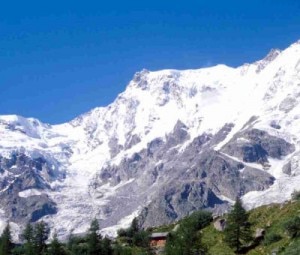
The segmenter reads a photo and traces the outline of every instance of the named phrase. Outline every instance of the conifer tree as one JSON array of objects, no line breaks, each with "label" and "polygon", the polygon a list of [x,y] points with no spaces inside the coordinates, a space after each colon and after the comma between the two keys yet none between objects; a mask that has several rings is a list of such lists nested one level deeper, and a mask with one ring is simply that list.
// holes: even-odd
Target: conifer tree
[{"label": "conifer tree", "polygon": [[227,226],[225,230],[225,240],[230,247],[234,249],[236,253],[239,253],[243,245],[248,243],[252,238],[250,230],[250,225],[248,221],[248,214],[246,211],[243,207],[240,198],[237,198],[232,210],[228,215],[227,224]]},{"label": "conifer tree", "polygon": [[34,255],[43,255],[46,251],[47,248],[46,241],[48,239],[49,235],[49,229],[45,222],[41,221],[42,222],[37,223],[34,228],[34,243],[33,241],[34,249]]},{"label": "conifer tree", "polygon": [[55,233],[51,242],[49,246],[48,255],[63,255],[65,254],[62,248],[62,244],[59,241],[57,237],[57,233]]},{"label": "conifer tree", "polygon": [[24,249],[25,255],[33,255],[34,253],[34,243],[33,245],[34,239],[34,234],[33,232],[34,230],[31,224],[29,222],[26,226],[22,235],[25,242],[24,245]]},{"label": "conifer tree", "polygon": [[100,255],[104,254],[102,255],[112,255],[113,253],[111,246],[111,240],[105,237],[102,241],[102,254]]},{"label": "conifer tree", "polygon": [[88,239],[88,255],[97,255],[101,254],[101,235],[98,233],[100,228],[99,229],[99,224],[96,218],[91,223],[89,230]]},{"label": "conifer tree", "polygon": [[201,233],[198,231],[209,225],[212,219],[211,213],[203,211],[197,211],[191,215],[181,221],[179,228],[176,232],[171,232],[167,239],[167,243],[165,249],[165,253],[168,255],[188,255],[201,254],[205,251],[205,247],[201,243]]},{"label": "conifer tree", "polygon": [[131,233],[132,231],[132,237],[135,233],[139,232],[139,228],[138,219],[136,218],[134,218],[132,222],[130,228]]},{"label": "conifer tree", "polygon": [[79,237],[79,236],[77,237],[75,236],[71,233],[69,237],[67,245],[67,249],[71,254],[72,255],[86,255],[88,251],[86,250],[88,250],[86,240],[87,242],[87,236]]},{"label": "conifer tree", "polygon": [[10,227],[9,223],[8,223],[5,228],[0,238],[0,255],[10,255],[11,253],[12,247],[13,249],[13,244],[11,240],[11,234]]}]

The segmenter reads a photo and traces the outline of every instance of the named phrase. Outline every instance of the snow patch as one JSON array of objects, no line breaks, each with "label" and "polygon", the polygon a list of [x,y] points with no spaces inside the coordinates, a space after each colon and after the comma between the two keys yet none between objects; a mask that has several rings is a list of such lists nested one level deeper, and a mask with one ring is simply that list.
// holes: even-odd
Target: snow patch
[{"label": "snow patch", "polygon": [[[67,233],[75,227],[78,232],[88,229],[90,218],[96,217],[100,218],[99,209],[106,203],[109,196],[114,196],[123,185],[129,185],[142,180],[138,179],[125,182],[120,181],[120,185],[101,184],[97,189],[105,195],[99,199],[92,197],[90,183],[106,164],[117,165],[126,157],[147,147],[147,144],[156,138],[163,138],[172,131],[178,119],[186,125],[192,139],[204,133],[215,134],[227,123],[234,123],[234,127],[224,140],[214,148],[218,151],[238,132],[242,129],[251,117],[258,116],[257,120],[249,124],[282,138],[296,145],[296,152],[300,151],[300,106],[296,103],[300,94],[299,60],[300,56],[300,44],[296,43],[280,53],[274,52],[262,61],[236,68],[221,65],[197,70],[165,70],[154,72],[144,71],[136,75],[125,91],[119,95],[113,103],[106,107],[96,108],[68,123],[57,125],[49,125],[32,118],[27,119],[17,115],[0,116],[0,155],[9,158],[13,152],[19,152],[34,158],[40,157],[45,159],[53,168],[66,174],[66,179],[48,183],[55,190],[46,192],[58,204],[58,214],[44,217],[49,223],[58,228],[59,233]],[[278,161],[270,159],[271,168],[267,171],[277,178],[275,184],[265,191],[246,193],[243,198],[250,207],[266,203],[285,200],[299,183],[298,164],[292,160],[292,174],[297,176],[287,176],[282,173],[282,166],[289,161],[288,157]],[[120,220],[117,227],[106,228],[114,234],[118,226],[122,227],[131,222],[133,216]],[[129,149],[125,147],[128,137],[137,135],[139,141]],[[20,191],[19,196],[24,197],[38,195],[41,190]],[[261,165],[242,162],[236,158],[222,154],[247,166],[265,170]],[[270,127],[271,120],[280,120],[280,130]],[[282,107],[282,103],[288,99],[296,104],[288,104],[289,107]],[[89,219],[81,219],[82,215],[90,215]],[[113,139],[117,142],[113,145],[109,142]],[[257,73],[259,63],[261,68]],[[182,147],[187,146],[187,141]]]},{"label": "snow patch", "polygon": [[299,190],[300,176],[293,177],[289,177],[285,176],[275,181],[275,182],[269,189],[262,191],[253,191],[249,192],[242,197],[242,199],[243,203],[248,210],[249,210],[256,207],[273,203],[282,203],[291,199],[291,195],[295,190]]},{"label": "snow patch", "polygon": [[117,231],[122,228],[122,229],[126,229],[126,228],[130,227],[131,224],[134,218],[138,216],[141,210],[141,208],[139,208],[139,209],[135,211],[131,214],[127,216],[122,219],[114,226],[102,229],[101,231],[102,235],[112,237],[116,237],[117,235]]},{"label": "snow patch", "polygon": [[223,195],[218,195],[218,198],[222,199],[221,200],[229,202],[230,204],[234,204],[235,202],[235,201]]},{"label": "snow patch", "polygon": [[38,196],[42,194],[43,194],[40,190],[34,189],[29,189],[22,191],[18,193],[18,196],[23,198],[27,198],[33,196]]}]

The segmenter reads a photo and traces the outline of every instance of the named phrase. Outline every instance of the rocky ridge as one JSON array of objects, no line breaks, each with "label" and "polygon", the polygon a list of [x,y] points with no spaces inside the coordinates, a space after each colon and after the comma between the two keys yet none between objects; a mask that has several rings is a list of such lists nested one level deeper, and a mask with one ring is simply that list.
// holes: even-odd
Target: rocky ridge
[{"label": "rocky ridge", "polygon": [[32,118],[24,118],[20,116],[0,116],[0,199],[0,229],[9,218],[17,235],[27,221],[46,220],[63,238],[71,231],[78,233],[86,231],[92,218],[97,217],[106,233],[114,234],[117,228],[126,226],[138,214],[142,225],[149,226],[172,222],[196,210],[205,208],[217,213],[224,211],[236,196],[241,196],[248,208],[273,202],[284,202],[300,183],[299,156],[300,109],[299,105],[300,85],[300,43],[298,42],[283,51],[274,50],[263,60],[236,68],[223,65],[195,70],[165,70],[154,72],[143,70],[135,75],[125,91],[109,106],[91,110],[68,123],[57,125],[49,125]]}]

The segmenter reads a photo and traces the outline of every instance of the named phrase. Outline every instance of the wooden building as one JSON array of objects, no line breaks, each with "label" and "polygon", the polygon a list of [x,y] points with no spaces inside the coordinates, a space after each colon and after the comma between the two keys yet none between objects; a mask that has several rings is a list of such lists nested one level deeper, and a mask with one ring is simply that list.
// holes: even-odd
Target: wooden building
[{"label": "wooden building", "polygon": [[150,247],[155,248],[164,248],[166,244],[167,238],[169,233],[167,232],[164,232],[160,233],[152,233],[150,236]]}]

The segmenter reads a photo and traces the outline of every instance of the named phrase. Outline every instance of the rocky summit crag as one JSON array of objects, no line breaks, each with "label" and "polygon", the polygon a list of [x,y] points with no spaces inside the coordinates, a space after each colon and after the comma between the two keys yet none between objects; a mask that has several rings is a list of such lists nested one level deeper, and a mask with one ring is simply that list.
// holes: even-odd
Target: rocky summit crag
[{"label": "rocky summit crag", "polygon": [[212,67],[186,71],[168,70],[152,72],[144,70],[136,74],[125,91],[119,95],[113,103],[106,107],[93,109],[68,123],[57,125],[45,124],[36,119],[17,116],[0,116],[0,230],[10,221],[16,238],[26,223],[44,220],[63,238],[71,232],[76,233],[86,232],[92,218],[97,218],[106,233],[114,234],[118,228],[127,226],[136,215],[144,226],[153,226],[171,222],[187,215],[193,211],[205,208],[221,214],[237,196],[241,196],[246,206],[250,208],[264,204],[286,201],[295,189],[299,189],[300,175],[300,41],[283,51],[273,50],[265,59],[236,68],[220,65]]}]

